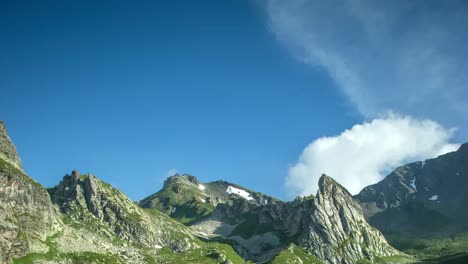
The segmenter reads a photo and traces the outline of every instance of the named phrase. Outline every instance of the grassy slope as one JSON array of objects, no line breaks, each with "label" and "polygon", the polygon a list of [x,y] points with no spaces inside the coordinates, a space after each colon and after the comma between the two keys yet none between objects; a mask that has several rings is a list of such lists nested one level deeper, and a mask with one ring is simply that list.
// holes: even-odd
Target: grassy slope
[{"label": "grassy slope", "polygon": [[[161,211],[182,223],[187,224],[202,218],[206,217],[211,214],[215,208],[213,204],[201,202],[201,199],[207,198],[200,194],[200,190],[196,187],[188,184],[178,186],[182,189],[178,192],[176,192],[169,186],[163,189],[150,197],[150,205],[144,205],[152,209]],[[172,211],[175,207],[175,212]]]},{"label": "grassy slope", "polygon": [[434,259],[443,258],[443,256],[452,256],[461,253],[468,253],[468,233],[463,233],[451,236],[443,236],[437,237],[433,236],[429,237],[416,237],[406,234],[400,233],[398,234],[393,234],[387,235],[387,239],[392,245],[408,254],[413,255],[421,259]]},{"label": "grassy slope", "polygon": [[274,258],[270,263],[271,264],[306,264],[320,264],[324,263],[322,262],[316,257],[308,253],[302,249],[293,244],[291,244],[287,248],[283,250],[276,256]]}]

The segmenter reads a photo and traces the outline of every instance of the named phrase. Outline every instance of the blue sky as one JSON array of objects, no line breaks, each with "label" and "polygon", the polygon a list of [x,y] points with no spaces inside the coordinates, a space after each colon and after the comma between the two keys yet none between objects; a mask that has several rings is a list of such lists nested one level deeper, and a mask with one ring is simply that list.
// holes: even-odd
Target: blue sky
[{"label": "blue sky", "polygon": [[[52,186],[73,169],[92,173],[121,189],[135,200],[158,191],[169,171],[193,174],[203,181],[223,179],[284,199],[300,194],[314,192],[314,188],[290,187],[291,181],[314,187],[317,170],[325,172],[345,167],[346,155],[325,169],[315,165],[324,163],[315,155],[326,148],[326,157],[336,157],[335,153],[351,153],[365,148],[351,140],[351,144],[332,143],[324,147],[322,137],[329,137],[341,143],[343,131],[349,130],[353,138],[364,138],[366,144],[376,146],[369,138],[387,140],[389,136],[378,132],[389,125],[401,140],[389,147],[378,161],[362,156],[363,164],[350,175],[337,171],[335,177],[354,183],[365,166],[369,175],[358,188],[382,176],[382,172],[404,161],[430,157],[455,148],[454,143],[466,141],[466,64],[465,31],[462,22],[466,22],[464,5],[454,2],[438,11],[440,7],[376,6],[344,6],[343,10],[325,8],[322,17],[314,1],[292,1],[288,7],[277,1],[145,1],[137,2],[53,1],[41,2],[3,1],[0,10],[1,54],[0,115],[20,153],[26,172],[45,186]],[[405,60],[407,52],[429,49],[429,54],[416,54],[417,60]],[[394,151],[393,146],[416,141],[421,142],[408,149]],[[412,21],[398,16],[400,10],[417,15]],[[433,17],[431,28],[422,23]],[[420,67],[427,64],[436,65],[435,69]]]}]

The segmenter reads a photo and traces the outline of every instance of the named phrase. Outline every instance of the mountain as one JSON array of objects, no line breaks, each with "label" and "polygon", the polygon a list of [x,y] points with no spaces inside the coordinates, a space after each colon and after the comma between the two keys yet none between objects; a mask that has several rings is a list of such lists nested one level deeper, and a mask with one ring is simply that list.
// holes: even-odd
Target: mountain
[{"label": "mountain", "polygon": [[313,201],[311,213],[306,214],[305,218],[302,223],[302,233],[299,239],[299,245],[312,251],[321,259],[325,260],[329,263],[356,263],[361,260],[368,259],[372,261],[378,257],[383,257],[403,255],[386,243],[385,237],[378,230],[371,227],[365,220],[360,207],[354,200],[349,192],[330,177],[323,175],[319,181],[319,190],[317,196]]},{"label": "mountain", "polygon": [[22,167],[21,160],[17,152],[16,148],[12,142],[6,130],[5,124],[0,119],[0,156],[3,160],[8,162],[12,165],[22,171]]},{"label": "mountain", "polygon": [[408,164],[398,168],[378,183],[364,188],[355,198],[360,204],[370,224],[382,231],[393,245],[402,250],[424,256],[436,257],[438,255],[453,254],[460,250],[468,252],[468,212],[467,208],[468,200],[468,144],[464,143],[457,151],[445,154],[433,159]]},{"label": "mountain", "polygon": [[275,256],[288,253],[287,248],[295,247],[312,254],[326,263],[354,263],[364,259],[372,260],[389,256],[406,256],[389,246],[380,232],[368,225],[365,221],[359,206],[345,189],[329,177],[324,175],[320,179],[320,190],[316,197],[298,198],[291,202],[284,202],[232,183],[221,181],[202,183],[194,176],[185,174],[169,177],[165,182],[162,190],[140,201],[140,206],[154,210],[160,210],[186,224],[201,237],[231,244],[246,259],[260,263],[271,261]]},{"label": "mountain", "polygon": [[3,123],[1,123],[0,136],[1,141],[0,148],[0,263],[143,263],[244,263],[243,259],[234,252],[231,246],[214,242],[204,242],[195,237],[188,228],[160,212],[150,211],[139,207],[120,191],[90,174],[83,175],[75,171],[70,175],[66,175],[58,185],[47,190],[22,171],[20,160],[15,148],[7,134]]},{"label": "mountain", "polygon": [[25,174],[22,169],[21,162],[15,147],[8,136],[3,122],[0,122],[0,234],[0,263],[5,263],[10,262],[13,258],[21,256],[31,251],[39,252],[47,249],[47,245],[44,242],[48,236],[61,230],[61,220],[58,216],[57,211],[52,204],[46,189]]},{"label": "mountain", "polygon": [[189,224],[195,221],[208,216],[214,211],[217,205],[226,203],[231,195],[238,196],[242,195],[246,198],[259,205],[277,200],[261,193],[251,191],[238,185],[224,181],[218,181],[206,183],[202,183],[194,176],[188,174],[180,175],[176,174],[167,178],[164,183],[163,187],[160,191],[141,200],[137,203],[144,208],[155,209],[164,213],[178,220],[183,223]]},{"label": "mountain", "polygon": [[[416,259],[393,248],[376,227],[386,230],[392,227],[392,223],[380,223],[379,216],[394,208],[414,200],[443,205],[443,201],[436,202],[449,193],[437,188],[443,185],[439,182],[416,177],[416,182],[412,177],[420,173],[401,170],[397,176],[389,176],[389,183],[381,187],[371,186],[354,199],[345,188],[328,176],[321,175],[317,196],[299,197],[292,201],[285,202],[226,181],[219,181],[204,183],[188,174],[169,177],[160,191],[138,202],[132,202],[124,193],[90,173],[82,174],[75,170],[66,176],[54,187],[46,189],[36,182],[23,171],[20,158],[1,122],[0,140],[0,263],[225,263],[327,263],[395,263],[414,262]],[[430,209],[456,222],[454,230],[463,230],[464,212],[457,212],[465,199],[463,195],[452,194],[453,204]],[[432,171],[447,171],[450,166],[466,166],[464,154],[433,164],[438,164]],[[426,187],[437,192],[428,198],[414,191]],[[455,171],[464,175],[466,170],[461,167]],[[425,167],[432,168],[431,161],[426,161]],[[460,254],[443,258],[460,258]],[[415,184],[415,190],[405,191]],[[438,194],[438,199],[433,201],[432,196]],[[375,226],[368,225],[366,218]]]},{"label": "mountain", "polygon": [[49,190],[53,203],[57,204],[63,213],[69,217],[71,222],[75,222],[92,229],[97,233],[101,233],[111,238],[116,235],[120,239],[133,242],[137,244],[149,247],[168,247],[175,251],[185,251],[189,249],[197,247],[196,241],[189,230],[183,226],[176,223],[162,213],[155,211],[150,213],[140,208],[134,203],[124,194],[110,185],[100,180],[91,174],[83,175],[74,170],[71,175],[66,175],[59,185]]}]

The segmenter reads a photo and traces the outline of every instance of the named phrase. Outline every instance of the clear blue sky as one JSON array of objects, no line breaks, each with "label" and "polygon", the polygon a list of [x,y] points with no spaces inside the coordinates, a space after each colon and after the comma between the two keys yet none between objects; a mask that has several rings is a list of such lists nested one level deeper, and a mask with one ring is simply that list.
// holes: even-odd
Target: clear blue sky
[{"label": "clear blue sky", "polygon": [[[0,72],[0,119],[4,120],[22,158],[26,172],[45,186],[52,186],[73,169],[94,174],[122,190],[135,200],[158,191],[168,172],[174,169],[197,176],[202,181],[227,180],[286,200],[284,184],[290,166],[296,162],[303,149],[316,138],[336,135],[355,124],[369,119],[371,115],[362,109],[362,101],[353,100],[330,69],[298,58],[285,43],[275,20],[275,3],[268,7],[258,1],[103,1],[2,1],[0,8]],[[449,126],[454,126],[456,122],[450,119]],[[404,113],[419,115],[408,110]]]},{"label": "clear blue sky", "polygon": [[335,133],[355,122],[353,111],[334,89],[329,89],[330,83],[327,76],[312,72],[288,54],[267,30],[262,9],[250,1],[149,1],[140,3],[111,1],[99,4],[94,1],[55,1],[49,4],[35,1],[27,3],[13,1],[2,4],[0,16],[2,37],[1,47],[0,112],[19,151],[26,171],[45,186],[54,186],[64,174],[75,168],[83,173],[90,172],[122,189],[134,200],[159,190],[168,170],[191,173],[203,181],[225,179],[284,199],[283,183],[289,164],[295,161],[304,145],[316,137]]}]

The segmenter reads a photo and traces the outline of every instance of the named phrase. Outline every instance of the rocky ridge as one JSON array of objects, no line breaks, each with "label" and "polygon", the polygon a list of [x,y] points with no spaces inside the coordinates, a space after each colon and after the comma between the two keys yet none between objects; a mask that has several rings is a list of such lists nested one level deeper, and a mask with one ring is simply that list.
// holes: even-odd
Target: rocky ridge
[{"label": "rocky ridge", "polygon": [[6,132],[3,122],[0,122],[0,233],[0,263],[6,263],[10,261],[15,257],[21,256],[31,251],[42,252],[48,250],[44,242],[48,236],[61,230],[61,221],[57,211],[52,204],[46,189],[25,174],[21,166],[21,161],[17,153],[15,148]]},{"label": "rocky ridge", "polygon": [[[74,170],[71,175],[66,175],[58,186],[48,189],[53,202],[59,205],[62,212],[74,220],[86,224],[91,227],[96,226],[96,232],[112,231],[109,234],[103,233],[103,235],[112,236],[116,235],[122,240],[136,243],[143,246],[152,247],[168,247],[175,251],[184,251],[198,247],[191,233],[188,229],[181,225],[174,223],[173,220],[158,212],[149,213],[140,208],[121,192],[110,185],[100,180],[91,174],[83,175]],[[101,224],[97,226],[92,224],[97,220]],[[101,227],[103,224],[106,228]]]},{"label": "rocky ridge", "polygon": [[[468,201],[467,183],[468,179],[468,144],[463,144],[457,151],[445,154],[433,159],[407,164],[398,168],[378,183],[364,188],[356,197],[371,224],[385,232],[407,232],[415,234],[444,233],[450,233],[468,230],[468,213],[465,208]],[[392,219],[391,224],[387,219]]]},{"label": "rocky ridge", "polygon": [[8,135],[5,124],[0,119],[0,158],[10,163],[22,171],[22,167],[21,160],[18,154],[15,146]]},{"label": "rocky ridge", "polygon": [[[402,255],[398,251],[389,246],[381,234],[366,223],[359,207],[345,189],[327,176],[322,176],[320,189],[316,197],[302,197],[290,202],[284,202],[225,181],[203,183],[190,175],[176,175],[165,182],[163,190],[137,203],[133,203],[125,194],[91,174],[80,174],[77,170],[65,176],[58,185],[47,190],[24,173],[20,168],[19,158],[13,145],[3,128],[0,164],[0,210],[5,213],[0,216],[0,261],[10,264],[15,258],[17,263],[71,263],[75,261],[88,263],[245,263],[228,244],[233,245],[244,258],[261,263],[284,258],[295,259],[295,253],[301,261],[332,263],[354,263],[361,260],[368,261],[391,255]],[[182,212],[182,218],[193,217],[186,227],[169,217],[177,218],[177,211]],[[191,209],[210,209],[190,216]]]}]

